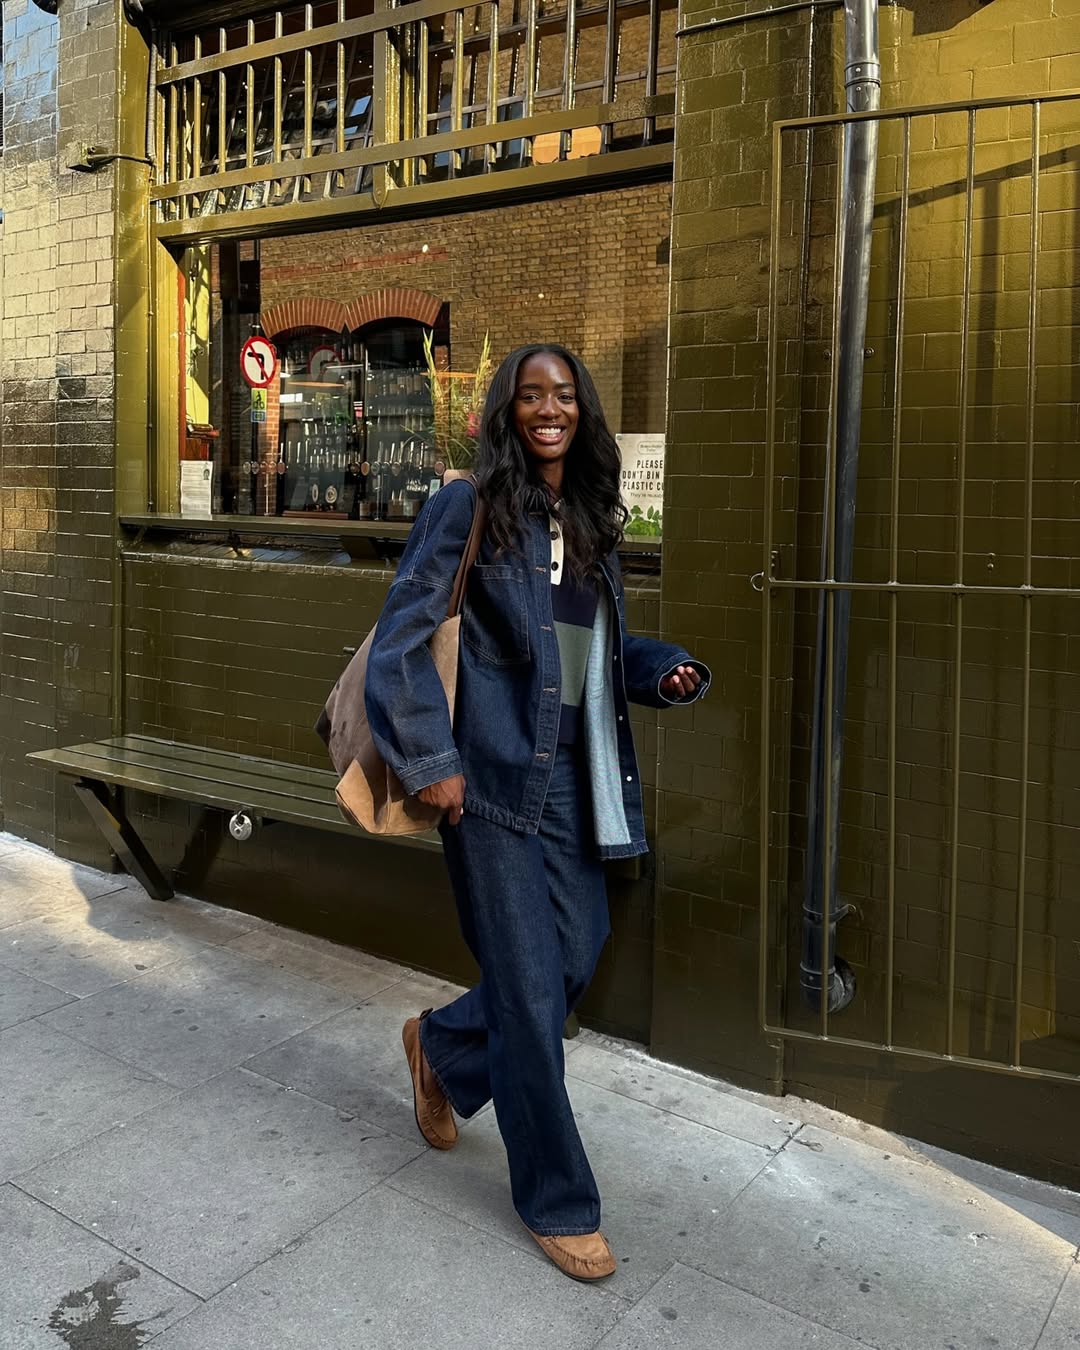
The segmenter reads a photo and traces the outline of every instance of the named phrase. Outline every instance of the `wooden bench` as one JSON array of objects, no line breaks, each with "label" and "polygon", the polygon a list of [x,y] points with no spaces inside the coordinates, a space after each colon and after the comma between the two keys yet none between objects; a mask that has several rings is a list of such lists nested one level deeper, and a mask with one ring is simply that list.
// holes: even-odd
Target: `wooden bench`
[{"label": "wooden bench", "polygon": [[[108,844],[130,874],[136,877],[155,900],[170,900],[175,893],[126,816],[116,789],[126,788],[218,809],[230,813],[230,832],[241,841],[249,837],[255,824],[284,822],[356,835],[361,832],[342,817],[333,792],[338,777],[332,772],[138,735],[125,736],[30,754],[27,758],[48,765],[74,780],[74,789]],[[439,836],[433,834],[385,838],[388,843],[441,851]]]}]

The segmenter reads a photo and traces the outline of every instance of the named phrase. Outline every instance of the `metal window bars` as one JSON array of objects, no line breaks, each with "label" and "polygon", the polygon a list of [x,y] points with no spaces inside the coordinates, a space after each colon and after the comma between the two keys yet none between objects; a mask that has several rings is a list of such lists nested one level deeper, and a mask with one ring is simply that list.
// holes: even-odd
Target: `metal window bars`
[{"label": "metal window bars", "polygon": [[[769,1036],[1059,1080],[1080,1078],[1080,931],[1067,906],[1068,883],[1080,878],[1080,719],[1056,704],[1055,689],[1073,690],[1080,547],[1074,442],[1080,402],[1070,383],[1076,355],[1072,327],[1080,254],[1068,221],[1076,209],[1080,90],[793,120],[774,125],[763,549],[761,670],[759,1019]],[[839,168],[852,127],[873,120],[886,144],[878,179],[862,436],[872,461],[860,493],[855,567],[851,579],[836,579],[837,417],[840,317],[835,294],[843,201]],[[834,846],[867,892],[850,898],[859,917],[821,946],[821,988],[827,988],[832,958],[849,941],[861,966],[860,993],[850,1010],[832,1015],[825,997],[810,1010],[799,1005],[795,927],[800,911],[800,862],[810,827],[802,801],[815,604],[824,604],[825,738],[862,737],[843,770],[839,830],[833,830],[833,782],[823,794],[822,931],[843,911],[832,874]],[[836,613],[842,593],[862,608],[853,622],[865,679],[838,726],[833,725]],[[824,509],[813,507],[813,484],[824,486]]]},{"label": "metal window bars", "polygon": [[[157,181],[152,190],[159,236],[199,234],[243,216],[248,232],[258,217],[267,224],[386,206],[392,195],[400,204],[530,185],[531,179],[583,177],[582,157],[603,153],[607,175],[670,173],[674,109],[674,0],[608,0],[592,6],[564,0],[560,8],[535,0],[488,0],[458,8],[442,0],[415,0],[362,14],[351,0],[277,10],[265,19],[166,40],[156,80]],[[502,169],[526,175],[522,183],[490,177]],[[557,51],[558,79],[549,78]]]}]

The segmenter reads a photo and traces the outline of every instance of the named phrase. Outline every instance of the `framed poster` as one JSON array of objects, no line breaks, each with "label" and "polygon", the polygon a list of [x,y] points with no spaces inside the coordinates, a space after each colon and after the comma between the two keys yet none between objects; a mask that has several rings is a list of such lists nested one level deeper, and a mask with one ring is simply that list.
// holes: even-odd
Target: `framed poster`
[{"label": "framed poster", "polygon": [[618,433],[616,437],[622,459],[621,492],[631,514],[626,527],[626,535],[630,538],[660,538],[662,534],[663,490],[665,437],[661,434]]}]

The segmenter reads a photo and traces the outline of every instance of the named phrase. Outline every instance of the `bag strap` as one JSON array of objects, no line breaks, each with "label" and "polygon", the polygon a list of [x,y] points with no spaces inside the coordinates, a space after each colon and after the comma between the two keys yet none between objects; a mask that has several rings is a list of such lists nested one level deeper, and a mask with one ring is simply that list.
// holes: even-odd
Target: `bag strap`
[{"label": "bag strap", "polygon": [[468,574],[478,555],[487,523],[487,506],[478,491],[475,476],[470,473],[460,475],[472,483],[477,492],[477,503],[470,530],[459,566],[455,578],[452,594],[447,613],[447,618],[452,618],[459,614],[464,598]]}]

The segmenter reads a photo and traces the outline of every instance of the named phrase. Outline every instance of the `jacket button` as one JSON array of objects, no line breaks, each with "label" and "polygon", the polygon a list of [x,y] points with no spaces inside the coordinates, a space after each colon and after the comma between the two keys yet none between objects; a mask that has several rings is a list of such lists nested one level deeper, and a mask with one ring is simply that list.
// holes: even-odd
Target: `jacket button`
[{"label": "jacket button", "polygon": [[620,724],[621,723],[625,720],[624,719],[623,715],[618,715],[617,720]]},{"label": "jacket button", "polygon": [[633,782],[633,778],[630,774],[626,776],[626,781],[627,783],[631,783]]},{"label": "jacket button", "polygon": [[551,540],[555,541],[559,539],[560,535],[558,530],[554,529],[550,531],[550,536]]},{"label": "jacket button", "polygon": [[557,560],[553,560],[551,563],[551,571],[557,571],[559,567],[559,564]]}]

